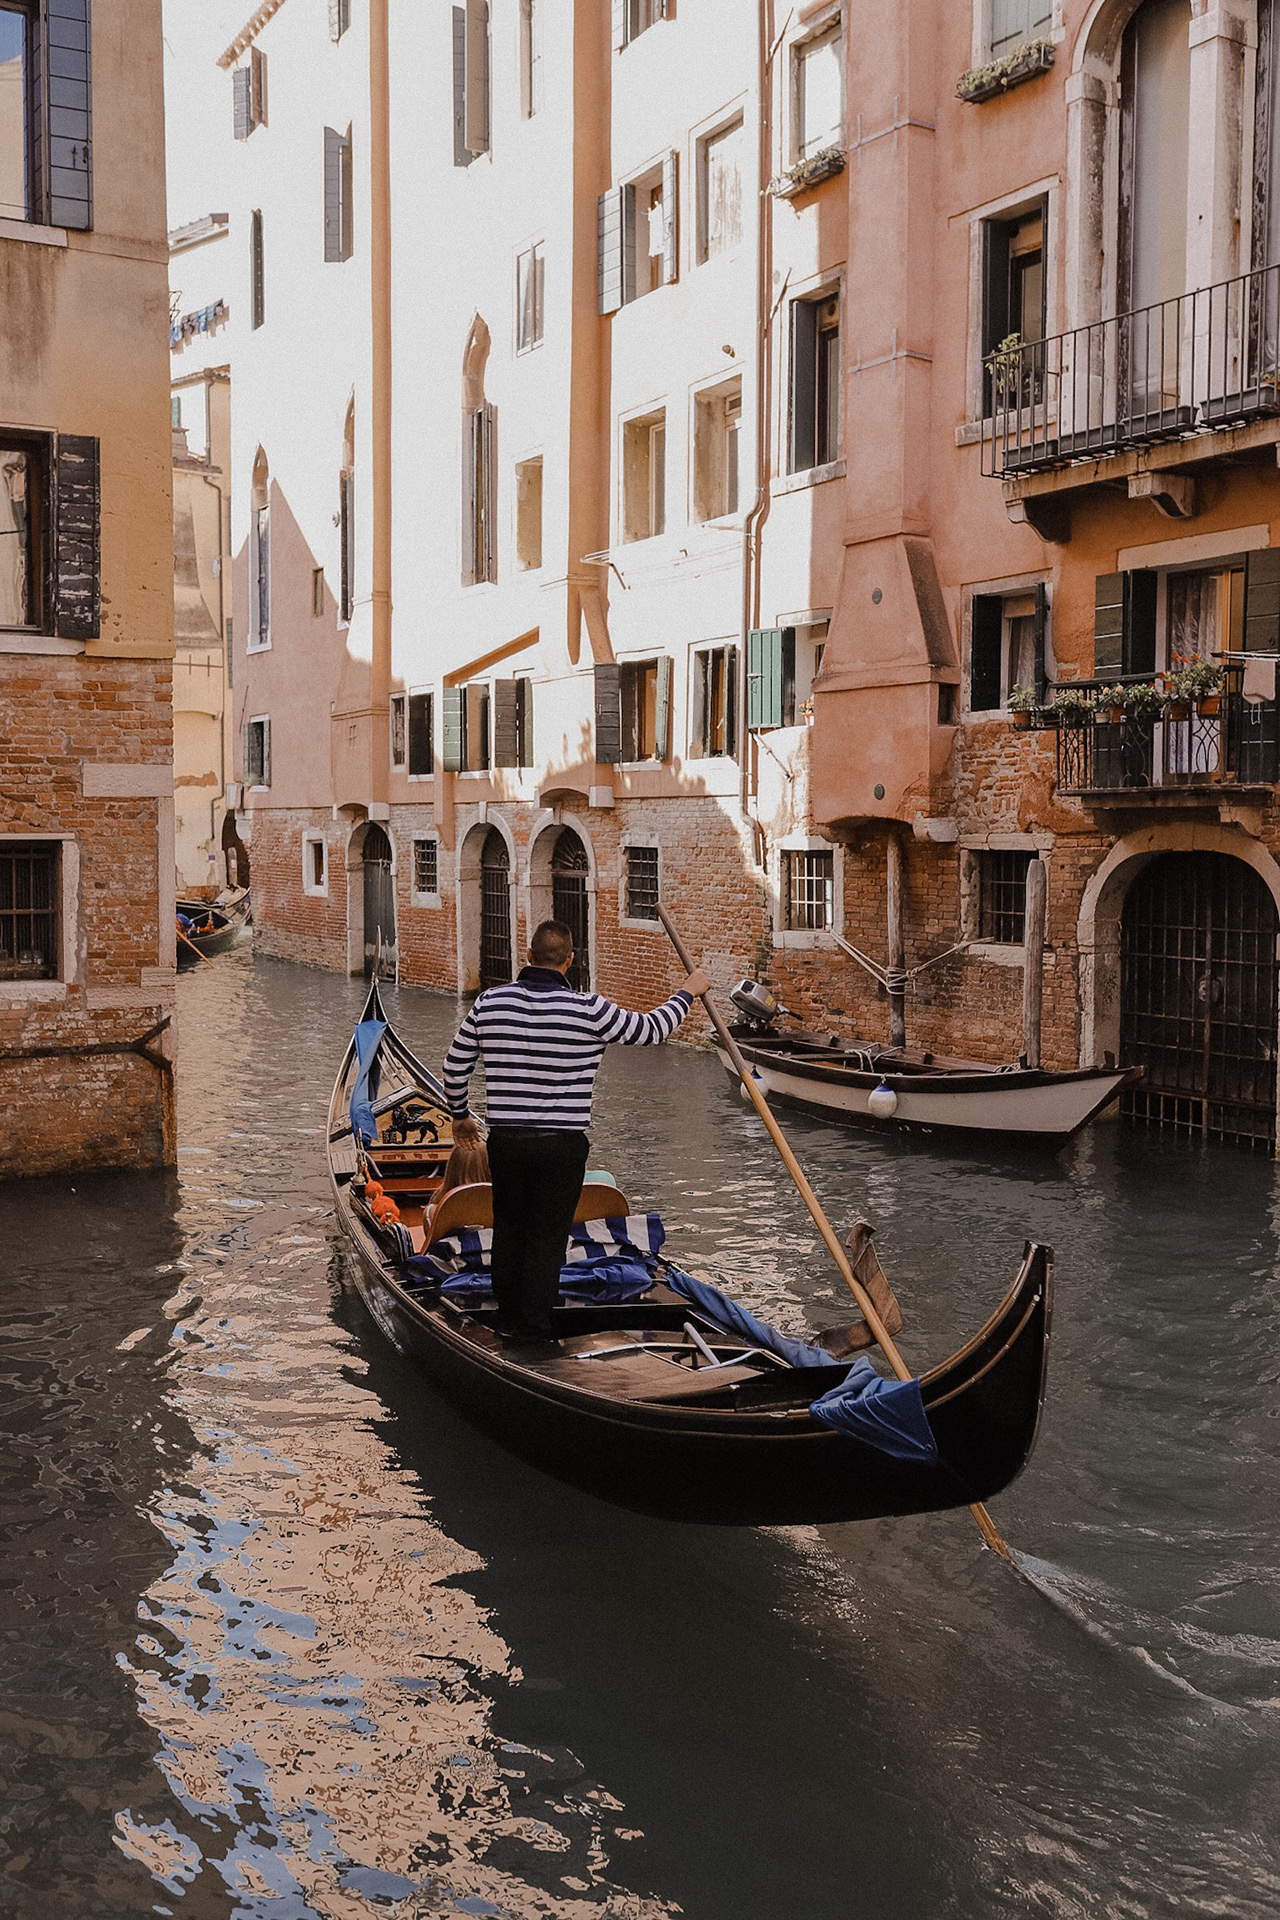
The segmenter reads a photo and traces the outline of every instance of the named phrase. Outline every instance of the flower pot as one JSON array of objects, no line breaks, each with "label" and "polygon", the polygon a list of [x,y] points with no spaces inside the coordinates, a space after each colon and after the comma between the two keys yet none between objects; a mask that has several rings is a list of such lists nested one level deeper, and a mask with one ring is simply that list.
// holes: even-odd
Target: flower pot
[{"label": "flower pot", "polygon": [[1012,717],[1012,722],[1015,730],[1030,730],[1032,717],[1030,710],[1024,709],[1013,710]]},{"label": "flower pot", "polygon": [[1173,701],[1168,704],[1166,711],[1167,720],[1178,723],[1184,723],[1189,720],[1191,710],[1189,701]]},{"label": "flower pot", "polygon": [[1122,725],[1125,717],[1125,708],[1121,705],[1114,705],[1106,710],[1105,717],[1108,722],[1113,725]]},{"label": "flower pot", "polygon": [[1214,717],[1219,713],[1221,697],[1219,693],[1202,695],[1196,702],[1197,712],[1203,717]]}]

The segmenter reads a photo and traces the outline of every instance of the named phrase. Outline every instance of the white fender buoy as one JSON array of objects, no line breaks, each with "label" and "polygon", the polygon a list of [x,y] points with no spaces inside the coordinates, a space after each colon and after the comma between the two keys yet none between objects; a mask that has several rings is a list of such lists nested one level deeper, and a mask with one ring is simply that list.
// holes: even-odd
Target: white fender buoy
[{"label": "white fender buoy", "polygon": [[[756,1088],[766,1100],[769,1095],[769,1090],[759,1073],[753,1067],[750,1072],[750,1078]],[[740,1078],[738,1084],[739,1095],[744,1101],[750,1103],[751,1097],[745,1082]]]},{"label": "white fender buoy", "polygon": [[868,1097],[868,1110],[873,1117],[880,1119],[889,1119],[896,1113],[898,1105],[898,1097],[895,1091],[883,1081],[871,1091]]}]

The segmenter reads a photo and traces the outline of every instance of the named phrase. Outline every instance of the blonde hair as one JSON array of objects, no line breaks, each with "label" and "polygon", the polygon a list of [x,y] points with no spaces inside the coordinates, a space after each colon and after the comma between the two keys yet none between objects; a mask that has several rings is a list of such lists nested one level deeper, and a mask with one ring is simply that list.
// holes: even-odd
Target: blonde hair
[{"label": "blonde hair", "polygon": [[460,1186],[491,1182],[491,1172],[486,1148],[482,1144],[474,1147],[454,1145],[435,1196],[436,1205],[450,1191]]}]

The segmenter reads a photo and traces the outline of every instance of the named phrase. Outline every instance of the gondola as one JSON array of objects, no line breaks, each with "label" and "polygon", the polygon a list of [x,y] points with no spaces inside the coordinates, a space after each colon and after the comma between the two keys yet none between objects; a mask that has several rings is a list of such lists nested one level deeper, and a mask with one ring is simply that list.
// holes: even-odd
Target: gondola
[{"label": "gondola", "polygon": [[[637,1216],[607,1176],[585,1183],[574,1232],[594,1253],[623,1245],[638,1289],[625,1301],[565,1298],[577,1270],[566,1265],[553,1343],[515,1343],[498,1330],[481,1271],[453,1266],[459,1246],[482,1247],[491,1209],[488,1187],[457,1188],[425,1219],[450,1149],[451,1129],[440,1084],[387,1023],[375,982],[336,1079],[328,1120],[328,1157],[337,1219],[349,1245],[354,1283],[382,1333],[419,1362],[440,1392],[512,1451],[567,1482],[639,1512],[696,1522],[771,1525],[848,1521],[953,1508],[990,1498],[1015,1479],[1034,1447],[1044,1392],[1052,1290],[1052,1252],[1030,1242],[1005,1298],[973,1339],[914,1383],[888,1382],[863,1357],[849,1364],[863,1324],[818,1337],[820,1346],[780,1336],[656,1251],[655,1215]],[[853,1431],[837,1429],[809,1411],[818,1402],[845,1395],[855,1378],[870,1385],[870,1417]],[[907,1440],[878,1432],[893,1393],[913,1395],[918,1419]],[[861,1255],[883,1280],[865,1227]]]},{"label": "gondola", "polygon": [[197,954],[209,958],[234,946],[246,930],[251,912],[248,890],[242,888],[228,891],[213,902],[179,900],[176,905],[178,931],[181,936],[177,942],[177,962],[180,971],[197,965]]},{"label": "gondola", "polygon": [[[952,1133],[974,1139],[1020,1141],[1057,1151],[1142,1075],[1142,1068],[1112,1066],[1056,1071],[1016,1065],[996,1065],[910,1048],[861,1043],[807,1030],[774,1031],[781,1007],[753,981],[743,981],[730,997],[743,1017],[729,1029],[767,1097],[842,1124],[889,1132]],[[721,1048],[720,1059],[734,1078],[737,1072]]]}]

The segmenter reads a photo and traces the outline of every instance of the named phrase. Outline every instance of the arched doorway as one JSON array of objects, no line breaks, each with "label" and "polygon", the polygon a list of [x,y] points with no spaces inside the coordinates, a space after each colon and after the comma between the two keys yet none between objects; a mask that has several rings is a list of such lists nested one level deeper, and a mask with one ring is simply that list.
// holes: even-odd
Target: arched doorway
[{"label": "arched doorway", "polygon": [[588,880],[589,866],[587,851],[577,833],[569,827],[563,827],[557,836],[551,860],[552,895],[552,916],[566,924],[573,934],[575,953],[574,963],[567,976],[569,984],[578,991],[587,991],[589,987],[590,930]]},{"label": "arched doorway", "polygon": [[1146,1068],[1145,1081],[1126,1096],[1126,1110],[1135,1117],[1176,1131],[1273,1150],[1276,1136],[1277,910],[1271,892],[1259,874],[1243,861],[1219,852],[1159,853],[1142,868],[1126,896],[1121,918],[1120,1058]]},{"label": "arched doorway", "polygon": [[480,989],[509,982],[512,978],[510,854],[502,834],[491,827],[486,836],[481,854],[481,870]]},{"label": "arched doorway", "polygon": [[362,849],[364,942],[364,976],[372,978],[377,954],[379,978],[394,978],[396,967],[396,934],[392,846],[388,836],[380,825],[373,823],[367,828]]},{"label": "arched doorway", "polygon": [[235,813],[228,811],[224,817],[221,836],[221,845],[224,856],[226,884],[230,887],[250,887],[250,861],[248,852],[239,836]]}]

